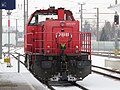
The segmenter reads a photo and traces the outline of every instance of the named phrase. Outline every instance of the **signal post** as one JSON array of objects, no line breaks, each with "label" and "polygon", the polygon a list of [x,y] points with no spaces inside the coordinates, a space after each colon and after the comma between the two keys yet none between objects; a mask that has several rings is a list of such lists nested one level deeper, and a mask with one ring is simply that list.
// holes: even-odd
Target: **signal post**
[{"label": "signal post", "polygon": [[[119,48],[118,35],[118,30],[119,20],[119,16],[115,10],[114,20],[115,28],[115,55],[118,55],[119,53]],[[117,0],[115,0],[115,4],[117,5]]]},{"label": "signal post", "polygon": [[115,30],[115,55],[118,55],[119,53],[119,48],[118,35],[118,30],[119,20],[119,16],[116,11],[114,17]]},{"label": "signal post", "polygon": [[0,59],[2,59],[2,10],[0,10],[0,42],[1,40],[0,45]]},{"label": "signal post", "polygon": [[[7,63],[7,67],[11,67],[11,64],[10,64],[10,15],[11,15],[11,13],[10,10],[12,10],[16,8],[16,0],[0,0],[0,9],[5,9],[5,10],[8,10],[7,15],[8,15],[8,56],[4,59],[4,62],[6,62]],[[0,34],[0,36],[2,36],[2,33]],[[2,27],[2,25],[0,25],[0,27]],[[2,46],[0,45],[0,49]],[[3,50],[0,50],[0,52]],[[2,20],[0,19],[1,22]],[[2,30],[0,30],[1,32]],[[1,15],[1,14],[0,14]],[[1,17],[1,16],[0,17]],[[2,41],[2,40],[1,41]]]}]

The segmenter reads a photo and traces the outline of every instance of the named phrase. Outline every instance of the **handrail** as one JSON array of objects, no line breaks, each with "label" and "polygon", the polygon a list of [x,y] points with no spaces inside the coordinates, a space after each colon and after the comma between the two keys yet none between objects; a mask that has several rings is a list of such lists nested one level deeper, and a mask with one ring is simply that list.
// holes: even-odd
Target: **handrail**
[{"label": "handrail", "polygon": [[[47,42],[54,43],[54,45],[58,45],[53,42],[56,42],[56,40],[58,44],[58,40],[55,39],[58,38],[58,34],[60,33],[57,34],[53,32],[51,33],[35,32],[33,37],[33,33],[29,33],[26,35],[32,35],[31,38],[32,36],[34,40],[33,43],[29,44],[26,45],[30,46],[31,44],[33,51],[31,51],[31,52],[36,53],[34,51],[39,50],[40,51],[41,50],[42,52],[43,48],[45,50],[49,48],[45,48],[47,47],[43,45],[43,47],[40,47],[41,43],[42,41],[42,43]],[[70,37],[67,43],[69,43],[69,42],[73,44],[76,43],[80,44],[79,45],[78,50],[79,48],[80,52],[87,52],[91,53],[91,33],[89,32],[83,32],[79,33],[75,32],[76,33],[69,34],[69,38]],[[44,39],[42,40],[38,37],[43,37],[40,35],[43,35],[44,33],[44,36],[51,35],[52,38],[53,35],[57,35],[54,37],[55,38],[50,40]],[[74,46],[70,47],[68,47],[70,48],[65,50],[68,51],[72,53],[74,53],[74,51],[72,51],[76,48]],[[55,51],[53,52],[58,52],[56,49],[57,46],[52,46],[48,49]],[[79,38],[77,39],[75,39],[75,38],[77,34],[79,34]]]}]

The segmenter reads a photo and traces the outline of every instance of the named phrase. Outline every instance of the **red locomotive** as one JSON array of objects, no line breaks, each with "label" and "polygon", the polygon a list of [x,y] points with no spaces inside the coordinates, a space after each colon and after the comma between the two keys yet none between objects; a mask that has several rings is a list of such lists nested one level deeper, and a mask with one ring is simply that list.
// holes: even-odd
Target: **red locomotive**
[{"label": "red locomotive", "polygon": [[25,35],[25,46],[24,44],[25,52],[25,63],[28,68],[36,75],[41,79],[50,81],[48,80],[58,81],[62,80],[73,81],[81,80],[91,73],[91,33],[89,32],[80,32],[79,27],[79,21],[75,20],[71,11],[67,10],[64,10],[64,8],[60,8],[56,9],[53,7],[48,8],[50,9],[44,10],[36,10],[31,16],[27,24]]}]

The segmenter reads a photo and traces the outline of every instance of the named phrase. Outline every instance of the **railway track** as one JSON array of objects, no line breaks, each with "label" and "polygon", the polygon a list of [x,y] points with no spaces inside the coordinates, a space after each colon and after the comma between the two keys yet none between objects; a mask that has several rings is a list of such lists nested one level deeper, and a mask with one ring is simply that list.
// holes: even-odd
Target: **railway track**
[{"label": "railway track", "polygon": [[[113,70],[102,67],[98,66],[92,65],[92,72],[100,74],[114,79],[119,80],[120,80],[120,72],[118,71]],[[117,56],[113,55],[115,53],[103,52],[95,52],[91,54],[93,55],[100,56],[107,57],[120,59],[120,57],[118,54]]]},{"label": "railway track", "polygon": [[[119,71],[115,71],[110,69],[105,68],[93,65],[92,66],[92,72],[106,76],[113,79],[120,80],[120,72]],[[83,90],[89,90],[89,89],[76,83],[77,82],[68,82],[71,83],[71,86],[74,86]],[[16,48],[15,52],[11,52],[10,55],[13,56],[17,61],[18,59],[17,55],[13,55],[15,54],[19,54],[16,52],[17,50]],[[51,90],[55,90],[55,88],[51,85],[49,83],[45,83],[46,86]],[[20,60],[19,59],[20,63],[23,63],[21,64],[26,65]],[[19,55],[24,57],[24,54],[21,54]],[[100,56],[102,56],[101,54]]]},{"label": "railway track", "polygon": [[[66,81],[66,83],[70,83],[67,85],[72,86],[74,86],[79,88],[83,90],[90,90],[88,89],[87,88],[83,86],[78,84],[75,82]],[[19,57],[13,54],[19,54],[21,56],[26,57],[24,56],[26,55],[22,54],[16,52],[17,50],[14,51],[14,52],[10,53],[11,56],[15,58],[15,59],[21,61],[19,62],[25,66],[24,62],[22,62],[22,61],[17,58]],[[45,82],[43,82],[39,79],[40,78],[34,75],[40,82],[44,84],[51,90],[57,90],[53,87],[54,85],[49,84],[51,83]],[[65,85],[60,85],[63,86]],[[59,84],[58,86],[60,86]],[[57,85],[56,84],[56,86],[57,86]]]},{"label": "railway track", "polygon": [[77,82],[71,82],[72,85],[77,87],[83,90],[89,90],[89,89],[81,85],[76,83]]},{"label": "railway track", "polygon": [[106,76],[113,79],[120,80],[120,72],[119,71],[115,71],[110,69],[105,68],[93,65],[92,66],[92,72],[102,75]]},{"label": "railway track", "polygon": [[[76,82],[71,82],[71,81],[63,81],[63,82],[61,81],[61,82],[59,81],[58,83],[60,84],[57,84],[58,85],[54,84],[54,85],[51,85],[51,83],[48,83],[48,85],[47,86],[51,88],[51,90],[56,90],[53,88],[53,86],[56,86],[57,87],[57,86],[62,86],[62,87],[70,86],[71,87],[71,86],[74,86],[82,90],[89,90],[89,89],[79,84],[77,84]],[[60,83],[59,82],[60,82]],[[52,87],[52,88],[51,87]]]},{"label": "railway track", "polygon": [[116,56],[115,57],[114,53],[104,52],[92,52],[92,55],[100,56],[107,57],[120,59],[120,54]]},{"label": "railway track", "polygon": [[55,86],[56,87],[60,86],[64,87],[68,86],[72,87],[70,86],[74,86],[82,90],[89,90],[89,89],[81,85],[76,83],[77,82],[67,81],[58,81],[60,82],[54,81],[56,82],[52,81],[47,82],[41,81],[41,79],[39,77],[35,76],[40,82],[44,84],[51,90],[57,90],[53,87]]},{"label": "railway track", "polygon": [[[93,65],[92,66],[92,72],[106,76],[113,79],[120,80],[120,72],[109,69],[97,66]],[[70,83],[70,86],[74,86],[83,90],[89,90],[89,89],[76,83],[77,82],[67,82]],[[20,64],[21,62],[24,66],[25,64],[20,60],[19,60],[17,56],[13,54],[19,54],[19,55],[24,57],[24,54],[20,54],[16,52],[18,50],[15,50],[15,52],[11,52],[10,55],[14,57],[15,59],[20,61]],[[51,90],[55,90],[54,85],[50,85],[49,83],[44,83],[40,81],[40,82],[44,84]],[[64,86],[63,85],[63,87],[64,87]]]}]

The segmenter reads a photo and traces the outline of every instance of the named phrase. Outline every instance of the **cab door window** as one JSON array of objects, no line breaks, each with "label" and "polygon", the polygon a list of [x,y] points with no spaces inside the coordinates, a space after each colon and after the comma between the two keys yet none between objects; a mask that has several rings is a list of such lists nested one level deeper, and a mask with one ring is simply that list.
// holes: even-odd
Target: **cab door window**
[{"label": "cab door window", "polygon": [[30,22],[29,25],[31,26],[38,25],[38,15],[37,15],[33,16],[33,17]]}]

